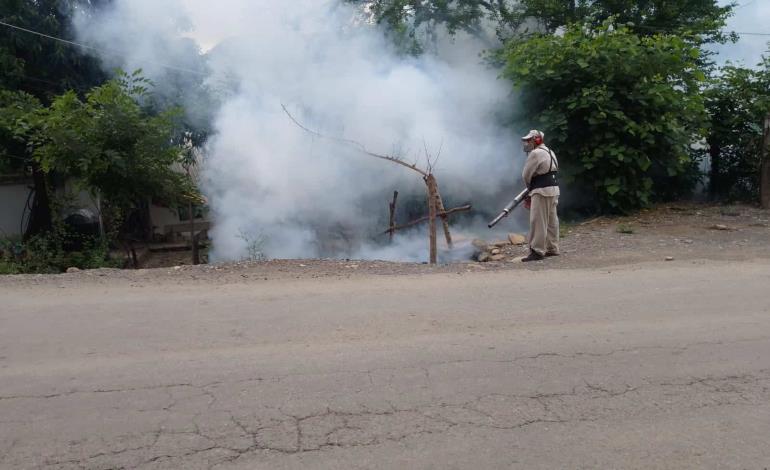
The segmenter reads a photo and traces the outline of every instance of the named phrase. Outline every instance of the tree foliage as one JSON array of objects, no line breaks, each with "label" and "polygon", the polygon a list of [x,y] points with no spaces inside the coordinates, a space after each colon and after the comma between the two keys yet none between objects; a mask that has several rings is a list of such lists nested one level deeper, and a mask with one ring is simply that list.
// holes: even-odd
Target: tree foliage
[{"label": "tree foliage", "polygon": [[368,5],[374,17],[379,23],[384,24],[402,40],[408,38],[419,45],[418,31],[422,28],[432,29],[437,25],[445,26],[450,33],[461,30],[477,35],[484,29],[493,28],[500,39],[505,40],[531,33],[552,33],[559,28],[575,23],[586,24],[598,27],[612,17],[618,22],[626,23],[631,31],[642,36],[652,36],[659,33],[676,34],[693,40],[698,43],[723,41],[727,39],[722,29],[735,4],[720,5],[716,0],[531,0],[350,0]]},{"label": "tree foliage", "polygon": [[[149,83],[136,72],[131,76],[123,75],[89,92],[82,101],[75,92],[68,92],[56,98],[48,109],[40,113],[34,145],[34,156],[46,173],[54,172],[70,177],[84,188],[94,193],[124,217],[141,202],[154,198],[171,204],[185,197],[196,197],[196,192],[180,168],[182,152],[172,141],[175,130],[176,109],[151,116],[139,103],[148,100]],[[122,218],[115,221],[119,224],[123,222]]]},{"label": "tree foliage", "polygon": [[710,188],[713,196],[720,198],[751,200],[757,200],[759,195],[759,172],[762,154],[761,149],[763,133],[762,124],[766,116],[770,115],[770,58],[766,58],[754,69],[731,66],[726,66],[705,92],[706,104],[710,117],[710,127],[708,137],[708,152],[712,162],[710,178]]},{"label": "tree foliage", "polygon": [[521,92],[521,120],[543,129],[559,152],[561,164],[571,190],[578,192],[583,200],[602,210],[627,211],[649,204],[654,196],[672,195],[672,190],[687,189],[679,179],[693,174],[691,144],[700,138],[706,120],[704,105],[697,86],[705,78],[697,66],[700,50],[677,36],[669,35],[638,36],[625,27],[613,28],[609,22],[597,30],[572,25],[562,36],[547,35],[509,43],[500,56],[505,64],[503,75],[512,80]]},{"label": "tree foliage", "polygon": [[34,97],[24,92],[4,90],[0,88],[0,174],[9,172],[22,173],[29,164],[32,157],[31,149],[28,143],[33,127],[34,118],[41,106],[40,102]]},{"label": "tree foliage", "polygon": [[[4,73],[0,74],[0,87],[24,91],[46,102],[62,92],[73,89],[83,92],[107,79],[97,60],[78,48],[65,43],[4,26],[0,26],[0,62],[3,66]],[[108,4],[110,0],[0,0],[0,18],[3,22],[51,36],[72,41],[76,39],[72,19],[76,13],[90,14],[96,9]]]}]

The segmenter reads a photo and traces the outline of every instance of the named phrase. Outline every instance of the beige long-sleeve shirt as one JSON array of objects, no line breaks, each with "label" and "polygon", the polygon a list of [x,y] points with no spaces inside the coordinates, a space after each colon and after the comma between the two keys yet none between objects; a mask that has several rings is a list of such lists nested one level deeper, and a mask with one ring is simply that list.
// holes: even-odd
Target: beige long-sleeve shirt
[{"label": "beige long-sleeve shirt", "polygon": [[[523,169],[522,176],[527,187],[529,187],[533,177],[545,174],[549,172],[558,170],[558,162],[554,153],[543,144],[541,144],[529,153]],[[530,194],[538,194],[548,197],[560,196],[560,191],[557,185],[552,187],[540,188],[532,190]]]}]

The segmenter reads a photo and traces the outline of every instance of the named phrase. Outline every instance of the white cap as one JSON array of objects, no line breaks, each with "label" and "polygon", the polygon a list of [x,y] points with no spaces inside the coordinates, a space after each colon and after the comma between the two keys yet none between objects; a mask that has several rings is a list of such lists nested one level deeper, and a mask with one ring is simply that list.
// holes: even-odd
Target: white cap
[{"label": "white cap", "polygon": [[524,141],[533,139],[539,136],[542,140],[544,137],[544,133],[538,130],[531,130],[527,135],[522,137],[522,141],[523,139]]}]

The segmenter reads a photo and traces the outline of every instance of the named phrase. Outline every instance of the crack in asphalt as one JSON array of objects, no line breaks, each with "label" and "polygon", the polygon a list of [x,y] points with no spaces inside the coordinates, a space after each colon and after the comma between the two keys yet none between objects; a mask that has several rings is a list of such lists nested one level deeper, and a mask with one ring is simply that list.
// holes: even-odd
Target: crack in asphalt
[{"label": "crack in asphalt", "polygon": [[[225,437],[217,437],[204,431],[197,421],[207,419],[206,411],[195,414],[192,419],[192,430],[183,431],[160,428],[140,435],[126,436],[135,439],[150,436],[148,444],[131,446],[77,458],[47,459],[44,464],[48,468],[74,465],[90,469],[90,463],[99,460],[117,460],[112,468],[139,468],[167,462],[177,464],[185,459],[219,451],[208,460],[211,468],[260,452],[294,455],[340,448],[370,447],[389,442],[400,442],[417,436],[444,433],[461,426],[502,431],[512,431],[540,424],[562,424],[601,420],[602,416],[573,415],[571,404],[562,402],[564,398],[606,401],[637,393],[633,401],[644,401],[643,392],[671,388],[676,390],[700,387],[710,393],[705,401],[690,403],[689,409],[696,410],[709,407],[732,405],[755,405],[768,401],[767,388],[758,384],[770,380],[766,370],[760,372],[765,375],[751,374],[700,377],[676,381],[651,382],[635,387],[627,385],[618,390],[584,381],[584,385],[561,393],[527,394],[512,394],[490,393],[459,402],[426,403],[404,408],[391,405],[390,409],[353,411],[337,410],[328,407],[322,411],[301,415],[287,413],[277,408],[269,408],[282,414],[284,419],[271,418],[265,424],[257,419],[257,426],[245,422],[231,410],[224,410],[235,432],[219,430]],[[158,449],[161,439],[186,436],[200,438],[195,448],[174,452]],[[121,457],[137,452],[158,453],[151,457],[129,463],[120,462]],[[225,442],[234,437],[247,439],[249,443],[238,446]],[[281,436],[270,438],[270,432],[282,433],[292,444],[280,444]],[[753,388],[758,395],[750,399],[745,388]],[[744,386],[744,391],[729,385],[737,381]],[[377,418],[385,418],[383,429],[378,429]],[[596,409],[608,408],[609,403],[604,403]],[[5,453],[12,454],[16,442]],[[661,413],[667,410],[654,403]],[[514,417],[503,416],[513,411]]]},{"label": "crack in asphalt", "polygon": [[[166,392],[167,398],[156,407],[141,407],[143,411],[163,413],[165,417],[157,429],[121,436],[118,442],[147,441],[142,444],[125,445],[121,448],[82,455],[83,442],[68,445],[66,449],[45,459],[41,466],[49,468],[72,466],[91,469],[97,461],[101,468],[140,468],[169,463],[179,467],[186,459],[203,458],[211,468],[263,452],[287,455],[302,454],[340,448],[367,447],[465,428],[487,429],[496,432],[517,430],[541,424],[561,424],[598,421],[612,418],[614,412],[625,411],[666,413],[672,410],[698,410],[703,408],[734,405],[760,405],[770,400],[770,368],[748,373],[719,376],[689,377],[674,380],[654,381],[642,379],[639,384],[601,384],[584,379],[582,384],[562,392],[526,394],[490,393],[455,401],[433,397],[407,407],[400,407],[390,399],[380,399],[389,406],[383,410],[371,409],[360,403],[354,411],[328,407],[315,413],[301,414],[291,413],[279,406],[260,405],[267,418],[252,410],[250,416],[239,415],[237,409],[220,399],[218,386],[249,383],[276,383],[289,377],[346,374],[359,374],[370,387],[377,387],[377,373],[389,371],[388,384],[402,371],[420,371],[420,380],[430,387],[433,368],[471,363],[506,363],[553,358],[605,357],[644,350],[665,350],[675,354],[697,346],[763,341],[770,339],[763,337],[727,342],[702,342],[673,347],[663,346],[615,349],[607,352],[543,353],[504,360],[475,359],[443,361],[415,366],[381,368],[359,371],[332,371],[325,374],[293,374],[196,384],[189,382],[141,387],[77,390],[41,395],[21,395],[0,397],[4,401],[27,399],[49,400],[83,394],[138,393],[161,390]],[[1,462],[5,465],[23,462],[24,450],[16,438],[3,451]],[[178,410],[186,401],[206,398],[200,410],[188,417]],[[166,424],[173,416],[189,422],[187,429],[167,429]],[[219,412],[227,418],[219,423],[211,418]],[[665,395],[669,401],[658,400],[656,393]],[[184,438],[193,438],[193,443],[181,444]]]},{"label": "crack in asphalt", "polygon": [[[680,353],[697,346],[718,345],[727,345],[751,342],[770,341],[770,337],[764,337],[749,338],[731,341],[708,341],[691,343],[683,346],[643,346],[615,349],[605,352],[577,352],[570,354],[551,352],[539,353],[535,355],[513,357],[509,359],[488,359],[484,358],[462,359],[434,362],[418,366],[413,366],[401,368],[388,367],[363,370],[340,370],[324,372],[282,374],[268,377],[259,377],[239,380],[232,383],[244,383],[270,381],[280,382],[289,378],[343,374],[365,374],[369,376],[370,384],[374,385],[372,373],[386,371],[401,371],[407,369],[422,370],[427,379],[430,375],[430,368],[448,365],[479,363],[509,364],[527,360],[536,360],[554,357],[568,359],[575,359],[583,357],[607,357],[624,353],[632,353],[649,350],[659,350]],[[179,383],[141,387],[87,390],[75,390],[43,395],[20,395],[0,396],[0,401],[20,399],[51,399],[78,394],[119,393],[139,391],[147,391],[188,387],[204,390],[217,385],[226,384],[223,380],[198,385],[191,383]],[[215,397],[211,394],[211,400],[216,401]]]}]

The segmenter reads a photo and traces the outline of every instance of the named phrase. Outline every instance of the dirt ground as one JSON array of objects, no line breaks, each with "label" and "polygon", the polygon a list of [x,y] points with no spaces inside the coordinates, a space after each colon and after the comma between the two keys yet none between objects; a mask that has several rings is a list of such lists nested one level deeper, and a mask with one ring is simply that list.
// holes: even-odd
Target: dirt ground
[{"label": "dirt ground", "polygon": [[717,206],[691,203],[659,206],[629,217],[604,217],[571,224],[563,223],[562,256],[537,263],[520,264],[519,259],[526,254],[526,246],[507,246],[502,249],[505,259],[497,262],[481,263],[471,261],[441,265],[434,267],[419,263],[397,263],[381,261],[337,260],[278,260],[194,266],[189,266],[189,252],[154,253],[146,263],[151,269],[127,270],[94,270],[55,276],[29,275],[4,277],[0,283],[29,284],[52,282],[68,284],[87,278],[97,282],[128,281],[137,286],[156,280],[184,283],[198,281],[208,283],[222,284],[249,280],[300,279],[326,277],[348,278],[363,275],[389,275],[435,273],[458,273],[484,271],[522,269],[534,270],[596,268],[667,260],[676,263],[704,260],[736,261],[770,257],[770,212],[747,206]]}]

